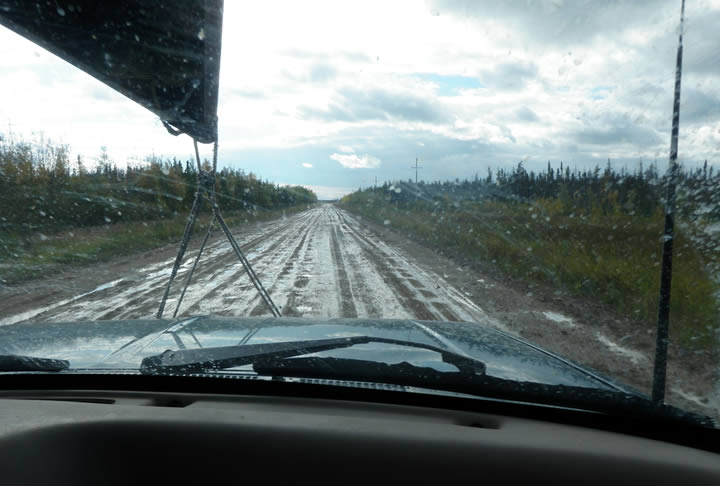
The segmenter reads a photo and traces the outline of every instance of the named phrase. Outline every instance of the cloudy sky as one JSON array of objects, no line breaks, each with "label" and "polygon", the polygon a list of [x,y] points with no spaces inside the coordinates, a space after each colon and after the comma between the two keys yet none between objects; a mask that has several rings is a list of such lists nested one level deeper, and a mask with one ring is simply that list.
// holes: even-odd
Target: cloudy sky
[{"label": "cloudy sky", "polygon": [[[422,180],[468,177],[522,161],[531,169],[562,161],[578,167],[604,165],[609,157],[617,168],[657,159],[662,171],[667,162],[680,1],[642,0],[601,2],[550,0],[504,2],[467,0],[327,2],[252,2],[225,0],[219,115],[221,164],[241,168],[278,183],[300,184],[315,188],[321,197],[332,197],[378,181],[415,177],[411,167],[419,157]],[[111,157],[121,163],[150,154],[191,157],[192,144],[187,137],[170,137],[154,115],[73,67],[0,26],[0,132],[11,130],[30,139],[33,132],[69,145],[91,161],[105,145]],[[681,123],[680,157],[686,165],[720,162],[720,0],[687,0]]]}]

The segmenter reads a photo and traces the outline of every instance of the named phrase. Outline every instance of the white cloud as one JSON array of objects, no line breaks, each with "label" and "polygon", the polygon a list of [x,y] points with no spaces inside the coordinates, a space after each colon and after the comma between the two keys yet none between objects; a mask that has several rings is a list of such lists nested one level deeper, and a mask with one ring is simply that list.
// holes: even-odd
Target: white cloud
[{"label": "white cloud", "polygon": [[354,149],[350,146],[344,145],[340,145],[338,148],[339,151],[345,153],[354,153]]},{"label": "white cloud", "polygon": [[312,164],[308,163],[302,163],[302,166],[305,168],[312,168],[313,166]]},{"label": "white cloud", "polygon": [[350,169],[367,168],[375,168],[379,167],[381,163],[380,159],[366,154],[361,156],[354,154],[344,154],[334,153],[329,157],[334,160],[335,160],[345,167]]}]

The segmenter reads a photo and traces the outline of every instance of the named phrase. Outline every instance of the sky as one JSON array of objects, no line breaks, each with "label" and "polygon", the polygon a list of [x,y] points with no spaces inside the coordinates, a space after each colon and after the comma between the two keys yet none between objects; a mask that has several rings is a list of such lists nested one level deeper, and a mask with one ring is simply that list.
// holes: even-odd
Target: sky
[{"label": "sky", "polygon": [[[363,186],[415,177],[414,162],[419,159],[419,178],[426,181],[464,178],[514,166],[522,159],[526,168],[540,170],[549,162],[581,168],[607,165],[631,169],[656,160],[660,171],[665,171],[669,151],[675,60],[679,28],[680,0],[605,1],[522,0],[505,2],[468,0],[252,2],[225,0],[219,105],[219,165],[242,169],[279,184],[300,184],[314,189],[322,199],[337,197]],[[155,115],[67,63],[0,26],[0,133],[12,132],[27,139],[41,136],[65,144],[91,162],[104,147],[115,162],[142,161],[148,154],[192,158],[192,144],[188,136],[170,137]],[[679,157],[685,165],[720,164],[720,33],[720,0],[687,0]]]}]

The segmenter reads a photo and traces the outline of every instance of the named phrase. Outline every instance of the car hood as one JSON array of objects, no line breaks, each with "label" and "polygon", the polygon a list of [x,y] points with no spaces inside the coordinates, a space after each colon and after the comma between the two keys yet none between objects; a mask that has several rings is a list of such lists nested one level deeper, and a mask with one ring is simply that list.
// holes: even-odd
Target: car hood
[{"label": "car hood", "polygon": [[[517,381],[629,391],[597,373],[490,326],[474,323],[379,319],[242,318],[211,316],[201,316],[174,320],[159,319],[18,324],[0,327],[0,354],[13,354],[69,360],[72,369],[138,369],[143,358],[161,353],[169,349],[184,349],[358,336],[382,337],[428,344],[472,357],[485,363],[488,375]],[[444,369],[437,353],[421,349],[370,343],[324,353],[339,357],[362,359],[390,363],[405,362]]]}]

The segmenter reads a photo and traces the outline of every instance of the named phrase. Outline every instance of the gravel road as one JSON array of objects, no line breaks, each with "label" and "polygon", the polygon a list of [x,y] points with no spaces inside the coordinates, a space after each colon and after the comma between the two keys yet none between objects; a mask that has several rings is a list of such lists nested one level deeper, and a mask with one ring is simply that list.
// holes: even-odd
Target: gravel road
[{"label": "gravel road", "polygon": [[[255,226],[249,232],[234,234],[259,277],[283,315],[302,317],[348,317],[411,318],[431,320],[478,321],[488,319],[486,313],[440,276],[419,266],[406,256],[368,232],[357,220],[346,212],[329,205],[325,205],[295,215]],[[162,260],[133,268],[129,265],[95,286],[62,296],[64,288],[48,301],[31,291],[37,299],[27,299],[28,295],[22,292],[7,300],[0,316],[0,325],[28,321],[100,320],[154,317],[175,258],[166,254]],[[204,251],[182,303],[178,316],[205,314],[241,316],[270,314],[223,235],[217,232]],[[197,250],[188,253],[172,288],[164,316],[172,316],[183,282],[196,254]]]}]

